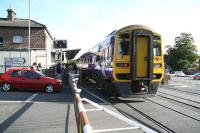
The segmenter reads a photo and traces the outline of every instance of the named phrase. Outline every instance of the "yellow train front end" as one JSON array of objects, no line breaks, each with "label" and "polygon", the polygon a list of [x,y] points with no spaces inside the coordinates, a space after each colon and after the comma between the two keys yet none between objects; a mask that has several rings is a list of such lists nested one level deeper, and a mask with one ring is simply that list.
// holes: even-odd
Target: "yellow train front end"
[{"label": "yellow train front end", "polygon": [[147,97],[154,96],[163,77],[164,73],[164,63],[162,51],[162,45],[161,36],[149,28],[145,26],[139,25],[133,25],[121,29],[116,33],[115,38],[114,50],[113,63],[113,75],[114,79],[113,82],[115,85],[117,90],[121,97]]}]

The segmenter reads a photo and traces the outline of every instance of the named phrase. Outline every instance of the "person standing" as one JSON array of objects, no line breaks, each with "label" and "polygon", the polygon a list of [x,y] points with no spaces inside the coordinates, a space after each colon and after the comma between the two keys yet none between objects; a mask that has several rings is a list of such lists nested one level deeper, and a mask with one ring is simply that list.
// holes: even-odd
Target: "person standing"
[{"label": "person standing", "polygon": [[56,78],[60,80],[62,80],[62,73],[61,64],[59,62],[56,66]]},{"label": "person standing", "polygon": [[37,67],[37,71],[42,72],[42,67],[41,63],[38,63]]},{"label": "person standing", "polygon": [[31,67],[31,69],[36,70],[37,70],[37,64],[38,63],[34,62]]}]

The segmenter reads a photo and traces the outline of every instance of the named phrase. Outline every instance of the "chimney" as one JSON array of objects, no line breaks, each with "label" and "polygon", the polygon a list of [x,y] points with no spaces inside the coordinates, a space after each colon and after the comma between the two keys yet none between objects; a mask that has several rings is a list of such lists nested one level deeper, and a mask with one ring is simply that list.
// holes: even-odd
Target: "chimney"
[{"label": "chimney", "polygon": [[6,11],[8,12],[7,16],[7,20],[12,21],[14,21],[16,14],[13,9],[10,8]]}]

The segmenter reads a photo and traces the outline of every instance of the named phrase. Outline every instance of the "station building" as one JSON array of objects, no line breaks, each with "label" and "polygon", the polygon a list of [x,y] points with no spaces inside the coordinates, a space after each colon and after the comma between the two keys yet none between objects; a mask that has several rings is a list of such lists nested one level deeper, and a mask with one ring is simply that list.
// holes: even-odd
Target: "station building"
[{"label": "station building", "polygon": [[[29,63],[28,58],[28,51],[29,29],[29,19],[16,18],[16,14],[14,10],[12,9],[8,9],[7,12],[7,18],[0,18],[0,73],[3,73],[7,70],[12,67],[28,67]],[[69,59],[73,59],[75,56],[80,50],[81,49],[77,49],[69,50],[66,48],[62,49],[62,56],[57,56],[61,54],[59,49],[55,49],[53,45],[54,39],[45,25],[37,22],[33,20],[30,20],[30,47],[31,59],[31,63],[32,65],[35,61],[38,65],[40,62],[43,68],[48,68],[51,66],[56,64],[56,62],[61,61],[65,64]]]},{"label": "station building", "polygon": [[[0,73],[2,73],[7,69],[11,67],[15,67],[19,66],[26,67],[29,65],[28,62],[28,48],[29,30],[28,32],[29,26],[29,19],[26,19],[16,18],[16,14],[13,9],[8,9],[7,12],[7,18],[0,18]],[[30,36],[31,38],[30,43],[31,61],[31,65],[33,62],[40,63],[41,63],[44,68],[48,68],[54,61],[51,57],[52,46],[53,42],[53,38],[48,30],[46,26],[33,20],[30,20],[30,32],[31,30]]]}]

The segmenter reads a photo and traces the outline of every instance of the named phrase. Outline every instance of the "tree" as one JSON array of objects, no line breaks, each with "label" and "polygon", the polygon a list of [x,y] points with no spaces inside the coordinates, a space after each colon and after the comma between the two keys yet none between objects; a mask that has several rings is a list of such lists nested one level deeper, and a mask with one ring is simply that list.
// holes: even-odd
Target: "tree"
[{"label": "tree", "polygon": [[189,33],[181,33],[179,37],[178,35],[175,39],[175,45],[172,47],[168,45],[167,47],[166,45],[167,51],[166,50],[168,61],[167,63],[174,69],[172,70],[185,70],[191,66],[196,60],[198,56],[196,46],[193,44],[195,43],[193,38],[191,34]]}]

